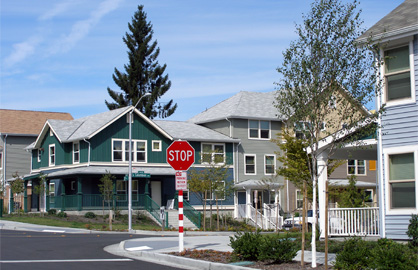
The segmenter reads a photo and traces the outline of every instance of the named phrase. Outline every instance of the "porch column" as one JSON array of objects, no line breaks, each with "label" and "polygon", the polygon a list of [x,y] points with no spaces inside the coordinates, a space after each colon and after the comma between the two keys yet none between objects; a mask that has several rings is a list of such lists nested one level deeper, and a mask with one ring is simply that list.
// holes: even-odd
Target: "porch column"
[{"label": "porch column", "polygon": [[28,182],[26,181],[24,181],[24,212],[26,213],[28,212],[27,203],[28,197],[27,192],[27,188]]},{"label": "porch column", "polygon": [[249,188],[247,189],[246,190],[246,218],[250,218],[251,216],[251,204],[252,206],[251,197],[251,189]]},{"label": "porch column", "polygon": [[325,238],[325,204],[326,181],[328,181],[327,176],[327,161],[328,157],[326,153],[322,153],[318,158],[317,166],[318,178],[318,190],[319,212],[319,216],[320,234],[320,238]]},{"label": "porch column", "polygon": [[50,180],[46,180],[45,183],[46,187],[44,188],[46,188],[45,195],[45,209],[47,213],[50,209],[50,192],[49,188],[50,184]]},{"label": "porch column", "polygon": [[64,181],[65,180],[61,179],[61,192],[62,190],[61,195],[61,211],[64,211],[65,209],[65,188]]},{"label": "porch column", "polygon": [[145,185],[145,189],[144,194],[149,196],[150,195],[149,190],[149,186],[150,180],[148,179],[146,179]]},{"label": "porch column", "polygon": [[82,181],[81,177],[78,177],[77,180],[77,207],[78,211],[81,211],[82,209]]},{"label": "porch column", "polygon": [[235,219],[238,218],[238,193],[236,189],[234,192],[234,217]]}]

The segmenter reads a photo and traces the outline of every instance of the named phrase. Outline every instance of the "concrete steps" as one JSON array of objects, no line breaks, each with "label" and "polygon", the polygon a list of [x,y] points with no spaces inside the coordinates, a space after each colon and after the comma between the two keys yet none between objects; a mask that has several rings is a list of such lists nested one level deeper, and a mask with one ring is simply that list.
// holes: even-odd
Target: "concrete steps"
[{"label": "concrete steps", "polygon": [[[178,214],[178,210],[167,210],[168,214],[168,226],[171,227],[178,228],[178,218],[179,220]],[[198,229],[184,214],[183,217],[183,227],[189,229]]]}]

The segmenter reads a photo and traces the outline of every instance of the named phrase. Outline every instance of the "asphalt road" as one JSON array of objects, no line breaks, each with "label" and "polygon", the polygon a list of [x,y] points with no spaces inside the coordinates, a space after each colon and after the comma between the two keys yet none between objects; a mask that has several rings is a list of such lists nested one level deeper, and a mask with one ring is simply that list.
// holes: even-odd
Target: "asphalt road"
[{"label": "asphalt road", "polygon": [[89,270],[96,269],[105,270],[109,269],[113,270],[118,269],[128,270],[132,269],[151,270],[178,270],[183,269],[133,259],[129,258],[116,256],[104,251],[105,247],[119,243],[124,240],[139,238],[143,238],[144,236],[133,235],[129,234],[76,234],[52,233],[25,231],[18,231],[0,230],[0,270],[11,270],[28,269],[32,270],[41,269],[46,270],[51,269],[68,270],[66,269]]}]

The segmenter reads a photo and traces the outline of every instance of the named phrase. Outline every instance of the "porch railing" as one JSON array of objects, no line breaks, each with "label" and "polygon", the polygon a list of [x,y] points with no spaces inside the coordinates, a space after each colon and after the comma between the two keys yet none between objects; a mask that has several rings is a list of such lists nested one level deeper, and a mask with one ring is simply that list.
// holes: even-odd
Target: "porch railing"
[{"label": "porch railing", "polygon": [[[126,210],[128,209],[128,200],[127,195],[123,194],[119,194],[115,195],[113,199],[109,202],[104,200],[102,195],[98,194],[82,194],[81,205],[79,205],[79,195],[50,196],[50,209],[75,210],[81,209],[84,210],[97,210],[105,208],[106,210],[109,206],[113,209]],[[162,225],[162,221],[160,215],[160,206],[155,202],[147,195],[143,194],[133,194],[132,199],[132,209],[137,210],[146,210]]]},{"label": "porch railing", "polygon": [[[276,209],[275,205],[269,205],[264,203],[263,212],[257,210],[250,204],[250,212],[248,216],[246,215],[247,209],[247,204],[238,204],[238,218],[248,218],[252,223],[252,224],[258,228],[265,229],[276,229],[276,227],[281,230],[283,222],[283,217],[279,215],[276,219]],[[278,224],[275,223],[278,218]]]},{"label": "porch railing", "polygon": [[380,222],[379,217],[379,207],[370,207],[368,208],[330,208],[328,212],[328,234],[331,236],[380,236],[379,227]]},{"label": "porch railing", "polygon": [[[201,227],[201,214],[191,206],[187,200],[183,200],[183,213],[196,227],[200,229]],[[174,205],[175,209],[178,209],[178,197],[176,194],[175,198],[175,202]]]}]

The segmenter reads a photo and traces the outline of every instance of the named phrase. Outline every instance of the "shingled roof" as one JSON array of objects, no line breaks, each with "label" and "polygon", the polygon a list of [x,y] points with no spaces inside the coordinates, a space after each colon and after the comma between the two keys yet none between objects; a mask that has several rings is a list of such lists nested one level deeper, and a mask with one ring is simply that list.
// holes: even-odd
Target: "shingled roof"
[{"label": "shingled roof", "polygon": [[70,113],[52,112],[37,111],[21,110],[16,110],[0,109],[0,133],[5,134],[32,135],[37,136],[41,131],[47,119],[73,120],[73,118]]},{"label": "shingled roof", "polygon": [[277,108],[275,108],[274,103],[277,91],[267,92],[252,92],[242,91],[237,94],[221,102],[199,114],[189,119],[188,122],[199,124],[221,120],[228,118],[254,119],[275,120],[282,120],[277,114],[278,114]]},{"label": "shingled roof", "polygon": [[357,39],[358,41],[363,42],[369,38],[378,39],[400,35],[410,35],[417,34],[418,30],[418,0],[406,0],[396,8],[370,28]]}]

